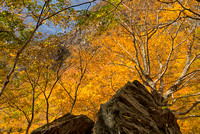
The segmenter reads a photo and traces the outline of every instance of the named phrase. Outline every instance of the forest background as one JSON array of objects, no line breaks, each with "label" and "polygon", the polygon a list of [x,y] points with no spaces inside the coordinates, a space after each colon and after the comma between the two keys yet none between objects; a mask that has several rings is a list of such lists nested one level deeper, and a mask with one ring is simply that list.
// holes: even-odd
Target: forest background
[{"label": "forest background", "polygon": [[[127,0],[122,1],[118,0],[92,1],[78,1],[77,4],[72,1],[66,0],[42,0],[38,1],[34,0],[24,0],[20,1],[10,0],[1,0],[0,19],[0,83],[1,87],[0,94],[0,132],[15,133],[28,133],[37,128],[69,112],[73,114],[85,114],[95,121],[97,112],[101,103],[105,102],[121,87],[128,81],[138,79],[143,83],[159,102],[164,104],[164,108],[170,108],[177,117],[182,133],[199,133],[200,113],[200,108],[198,105],[200,102],[200,86],[199,82],[200,60],[200,9],[199,2],[194,0],[135,0],[131,1]],[[63,29],[63,32],[52,33],[48,32],[48,26],[53,26],[58,29]]]}]

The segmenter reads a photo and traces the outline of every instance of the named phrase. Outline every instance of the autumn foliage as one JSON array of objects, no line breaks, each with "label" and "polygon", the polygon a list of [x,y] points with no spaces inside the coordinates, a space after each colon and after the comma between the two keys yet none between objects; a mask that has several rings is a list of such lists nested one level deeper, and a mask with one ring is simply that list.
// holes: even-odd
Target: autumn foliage
[{"label": "autumn foliage", "polygon": [[[76,115],[81,114],[85,114],[95,121],[97,112],[101,104],[108,100],[116,91],[126,83],[136,79],[140,80],[163,106],[162,108],[170,108],[177,118],[181,129],[182,133],[199,133],[200,113],[199,104],[200,86],[199,82],[200,60],[200,3],[194,0],[167,0],[163,1],[159,0],[144,0],[124,1],[114,0],[104,1],[97,4],[89,10],[90,6],[85,9],[79,10],[73,9],[70,1],[62,0],[57,0],[57,4],[48,0],[40,2],[27,0],[23,1],[4,0],[0,2],[3,8],[0,12],[0,79],[1,88],[0,95],[0,132],[28,133],[37,128],[69,112]],[[60,33],[48,36],[37,30],[43,25],[52,25],[70,31],[66,33]],[[32,22],[28,23],[26,21],[27,16],[32,16]],[[84,3],[88,5],[93,2]],[[27,11],[22,10],[24,7]],[[81,6],[79,4],[74,7]]]}]

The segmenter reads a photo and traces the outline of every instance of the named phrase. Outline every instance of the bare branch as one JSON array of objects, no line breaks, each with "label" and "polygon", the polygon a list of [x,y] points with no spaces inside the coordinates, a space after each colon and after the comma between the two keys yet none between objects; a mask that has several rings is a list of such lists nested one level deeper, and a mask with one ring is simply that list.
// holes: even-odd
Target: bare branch
[{"label": "bare branch", "polygon": [[194,103],[193,104],[190,108],[185,111],[181,112],[177,112],[173,114],[177,115],[184,115],[188,113],[192,110],[193,110],[194,107],[200,103],[200,101],[197,101]]},{"label": "bare branch", "polygon": [[133,57],[133,55],[129,53],[127,49],[123,47],[120,43],[111,37],[109,36],[112,40],[120,46],[129,56],[133,59],[135,63],[137,63],[135,57]]},{"label": "bare branch", "polygon": [[107,48],[108,50],[117,55],[127,59],[133,62],[133,63],[137,64],[136,61],[133,61],[135,60],[131,58],[126,55],[125,53],[121,52],[115,51],[110,48],[103,43],[101,42],[103,46]]},{"label": "bare branch", "polygon": [[85,2],[78,4],[70,6],[58,11],[59,12],[54,13],[43,19],[43,21],[48,19],[62,12],[71,8],[83,5],[92,3],[96,1],[97,0],[93,0],[91,1]]},{"label": "bare branch", "polygon": [[[24,115],[28,123],[29,121],[30,123],[30,120],[26,112],[24,111],[19,107],[15,104],[16,103],[11,101],[7,103],[9,104],[9,106],[18,110],[22,112]],[[4,95],[7,99],[8,97]],[[12,103],[12,104],[11,105],[11,103]]]},{"label": "bare branch", "polygon": [[182,89],[191,79],[193,79],[198,72],[197,70],[196,72],[193,73],[195,74],[191,74],[191,77],[186,80],[182,85],[182,86],[177,89],[177,91]]},{"label": "bare branch", "polygon": [[[164,98],[170,97],[172,93],[176,92],[182,88],[183,88],[186,83],[188,83],[188,81],[192,79],[200,70],[200,69],[196,70],[195,70],[189,73],[184,75],[184,76],[179,77],[177,81],[168,89],[164,96]],[[186,79],[188,78],[189,79],[185,82],[184,83],[182,82]],[[186,67],[188,67],[192,64],[190,61],[189,65],[190,64],[189,66]],[[192,60],[193,62],[195,61],[193,60]],[[183,71],[182,75],[184,73]],[[180,88],[178,87],[181,86]],[[195,59],[194,57],[193,59]],[[187,70],[186,68],[185,70]],[[182,84],[183,83],[183,86]]]},{"label": "bare branch", "polygon": [[[89,63],[92,59],[98,52],[99,48],[98,48],[93,52],[92,56],[88,59],[88,62],[87,60],[84,66],[83,63],[82,59],[83,61],[80,51],[79,52],[80,55],[79,56],[80,60],[79,58],[80,65],[79,66],[81,75],[79,79],[78,83],[75,88],[75,93],[73,101],[71,108],[70,113],[72,113],[74,107],[78,96],[78,92],[83,80],[85,74],[87,70],[87,68]],[[81,46],[80,47],[81,49]]]},{"label": "bare branch", "polygon": [[188,118],[195,117],[200,117],[200,115],[188,115],[190,116],[181,117],[177,117],[177,119],[183,120]]},{"label": "bare branch", "polygon": [[60,84],[66,92],[72,101],[74,101],[74,100],[71,95],[69,91],[65,88],[62,82],[60,82]]},{"label": "bare branch", "polygon": [[200,17],[200,14],[195,12],[192,10],[183,6],[183,4],[178,0],[175,1],[178,2],[184,10],[186,10],[194,14],[194,15],[198,15],[196,16]]},{"label": "bare branch", "polygon": [[[78,93],[79,88],[81,84],[84,76],[86,72],[87,66],[84,67],[84,70],[81,72],[81,75],[78,83],[75,90],[75,95],[74,95],[74,99],[73,99],[74,101],[73,101],[73,104],[72,103],[71,110],[70,110],[70,113],[72,113],[72,111],[75,105],[75,103],[77,99],[77,93]],[[82,67],[81,67],[82,68]],[[81,70],[82,70],[82,69]]]},{"label": "bare branch", "polygon": [[135,71],[132,69],[135,69],[135,67],[126,65],[127,64],[114,63],[110,63],[107,65],[112,65],[116,66],[120,65],[118,66],[123,66],[128,68],[133,72]]},{"label": "bare branch", "polygon": [[200,92],[196,94],[191,94],[186,96],[182,96],[175,99],[173,99],[172,103],[168,104],[168,106],[172,106],[174,104],[179,100],[183,98],[186,98],[200,95]]},{"label": "bare branch", "polygon": [[168,56],[167,60],[165,64],[165,67],[162,73],[161,74],[160,73],[158,77],[154,82],[155,84],[163,77],[166,72],[168,68],[168,65],[170,61],[171,56],[175,48],[174,47],[174,41],[177,35],[178,35],[178,31],[179,32],[181,27],[183,23],[183,20],[182,22],[179,26],[179,27],[176,32],[174,37],[173,38],[171,34],[171,42],[172,40],[171,46],[171,50]]},{"label": "bare branch", "polygon": [[167,2],[167,1],[156,0],[159,2],[165,3],[168,4],[175,3],[176,1],[177,0]]}]

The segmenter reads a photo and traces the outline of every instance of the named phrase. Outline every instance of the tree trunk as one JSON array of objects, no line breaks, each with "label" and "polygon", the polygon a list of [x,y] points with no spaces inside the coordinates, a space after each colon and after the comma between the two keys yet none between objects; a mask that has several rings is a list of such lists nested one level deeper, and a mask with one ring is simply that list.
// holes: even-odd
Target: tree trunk
[{"label": "tree trunk", "polygon": [[29,122],[26,130],[26,134],[28,134],[30,128],[32,124],[32,122]]},{"label": "tree trunk", "polygon": [[101,105],[101,107],[97,115],[97,121],[95,125],[94,130],[95,134],[181,134],[180,129],[178,125],[175,117],[171,111],[167,108],[162,106],[157,103],[155,98],[149,92],[141,83],[137,81],[132,81],[134,82],[129,82],[123,87],[119,90],[117,92],[107,103]]}]

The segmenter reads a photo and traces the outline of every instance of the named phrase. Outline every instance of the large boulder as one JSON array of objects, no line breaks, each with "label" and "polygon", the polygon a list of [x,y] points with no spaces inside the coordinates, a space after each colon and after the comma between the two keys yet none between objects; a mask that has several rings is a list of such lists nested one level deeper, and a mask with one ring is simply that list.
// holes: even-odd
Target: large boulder
[{"label": "large boulder", "polygon": [[117,92],[107,103],[101,105],[100,109],[97,115],[97,121],[94,128],[94,133],[97,134],[181,134],[180,129],[178,125],[175,117],[171,111],[167,108],[157,103],[153,96],[149,92],[139,81],[132,81],[134,82],[129,82],[123,87],[119,90]]},{"label": "large boulder", "polygon": [[37,129],[30,133],[33,134],[92,134],[92,129],[94,125],[94,122],[90,119],[87,116],[83,115],[76,116],[68,113],[68,114],[65,115],[55,120],[47,125],[45,125]]}]

